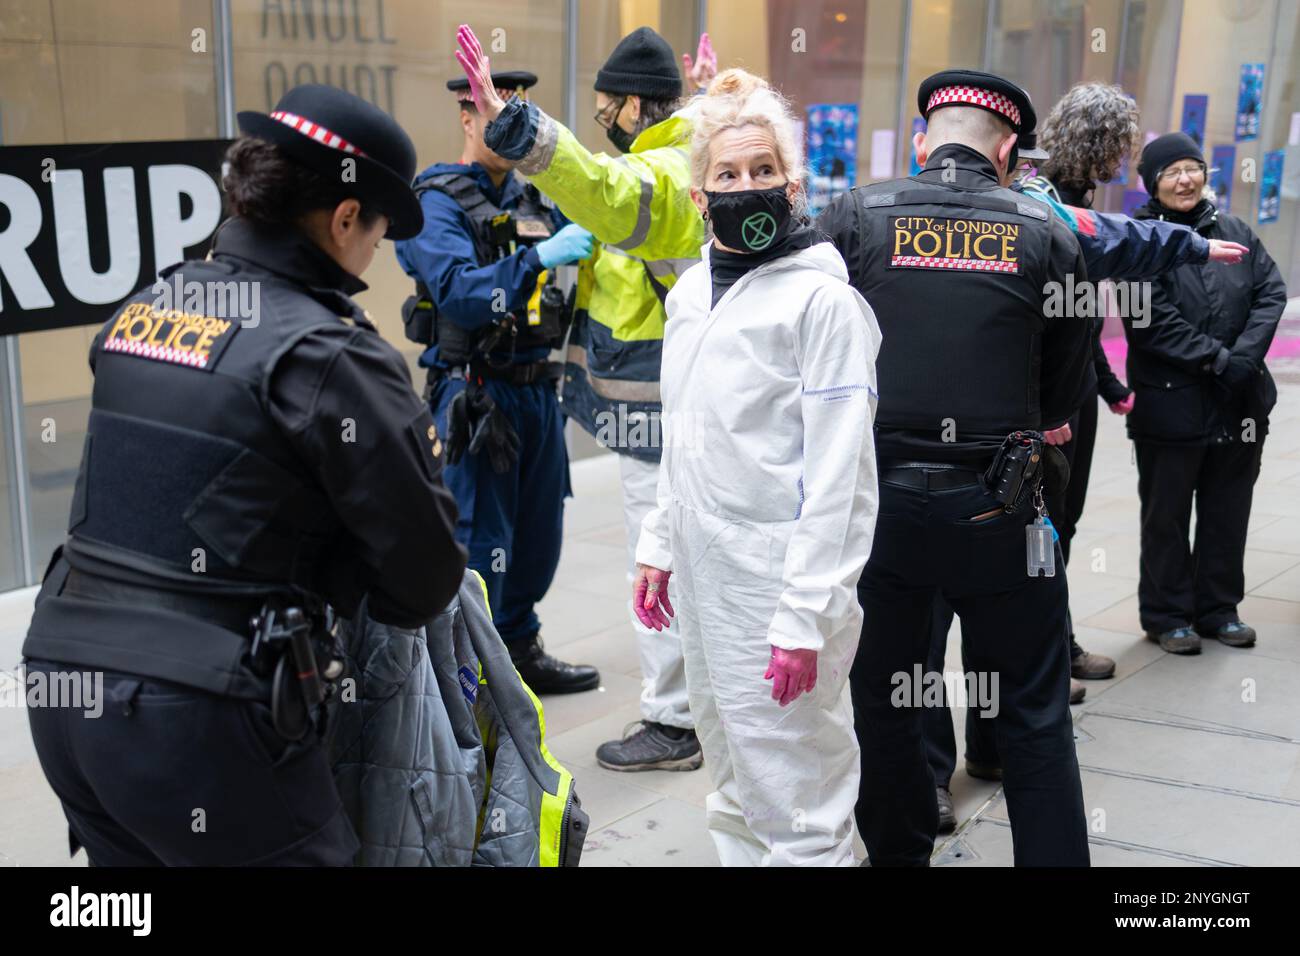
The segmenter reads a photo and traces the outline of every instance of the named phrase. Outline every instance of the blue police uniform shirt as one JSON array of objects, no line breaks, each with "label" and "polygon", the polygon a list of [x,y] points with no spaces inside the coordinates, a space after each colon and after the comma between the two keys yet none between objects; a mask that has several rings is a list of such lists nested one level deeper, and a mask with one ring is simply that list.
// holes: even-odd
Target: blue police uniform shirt
[{"label": "blue police uniform shirt", "polygon": [[[437,189],[428,189],[420,197],[425,219],[423,229],[417,237],[395,243],[399,264],[408,275],[425,283],[440,317],[471,331],[488,325],[501,308],[499,289],[504,291],[506,310],[522,315],[543,269],[535,246],[521,247],[514,253],[486,266],[478,265],[469,218],[453,199]],[[414,186],[433,176],[449,173],[468,173],[492,203],[504,211],[517,208],[523,196],[525,180],[511,173],[498,190],[485,169],[478,164],[440,163],[429,167],[416,178]],[[515,352],[515,363],[528,363],[547,359],[550,350],[540,347]],[[435,344],[420,357],[419,364],[425,367],[444,367]],[[556,210],[552,210],[552,227],[558,230],[568,221]]]}]

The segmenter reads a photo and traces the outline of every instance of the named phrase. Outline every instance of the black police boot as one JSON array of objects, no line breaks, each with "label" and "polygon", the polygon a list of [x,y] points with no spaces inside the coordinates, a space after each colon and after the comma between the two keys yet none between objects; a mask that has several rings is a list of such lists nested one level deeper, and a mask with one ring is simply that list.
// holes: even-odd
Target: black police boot
[{"label": "black police boot", "polygon": [[512,660],[524,682],[537,694],[555,694],[572,693],[596,689],[600,684],[600,675],[596,668],[585,665],[574,665],[563,662],[545,653],[541,638],[536,636],[509,647]]},{"label": "black police boot", "polygon": [[995,764],[984,763],[974,760],[967,756],[965,760],[965,767],[969,776],[979,779],[996,782],[1001,782],[1003,778],[1003,772],[1001,767]]},{"label": "black police boot", "polygon": [[939,816],[938,831],[940,835],[951,833],[955,830],[957,822],[951,794],[948,788],[938,787],[937,794],[938,812]]}]

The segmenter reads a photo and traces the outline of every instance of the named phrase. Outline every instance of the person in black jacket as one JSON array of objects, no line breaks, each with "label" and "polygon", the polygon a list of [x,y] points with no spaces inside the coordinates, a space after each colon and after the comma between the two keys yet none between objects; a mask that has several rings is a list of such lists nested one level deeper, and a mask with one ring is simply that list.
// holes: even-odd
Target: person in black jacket
[{"label": "person in black jacket", "polygon": [[[1126,321],[1128,379],[1136,394],[1127,429],[1135,443],[1141,505],[1140,617],[1148,637],[1170,653],[1199,654],[1202,635],[1232,646],[1252,646],[1256,632],[1238,619],[1238,606],[1244,594],[1244,553],[1253,486],[1260,471],[1263,442],[1278,392],[1264,360],[1287,300],[1284,280],[1258,238],[1242,220],[1218,211],[1205,193],[1206,165],[1200,147],[1185,133],[1171,133],[1153,140],[1143,151],[1139,171],[1152,198],[1138,216],[1186,224],[1205,237],[1236,241],[1249,247],[1251,268],[1229,268],[1216,263],[1184,266],[1156,280],[1149,323]],[[1194,544],[1189,548],[1189,526],[1194,502],[1197,516]]]},{"label": "person in black jacket", "polygon": [[[930,126],[913,140],[922,171],[913,177],[856,188],[830,202],[817,223],[845,258],[851,282],[878,315],[883,337],[878,367],[880,396],[875,431],[879,470],[880,505],[873,549],[857,589],[864,616],[863,632],[849,677],[862,762],[857,824],[873,865],[928,865],[939,821],[935,777],[927,762],[921,673],[929,651],[934,600],[941,595],[959,614],[974,673],[998,674],[999,688],[980,694],[981,717],[996,728],[1017,865],[1088,865],[1089,855],[1083,802],[1068,702],[1070,655],[1066,638],[1067,586],[1049,531],[1032,527],[1045,506],[995,497],[985,476],[1013,444],[1037,462],[1057,459],[1050,446],[1067,442],[1089,358],[1087,326],[1045,307],[1049,288],[1087,277],[1085,261],[1072,229],[1044,204],[1007,189],[1022,159],[1042,158],[1035,148],[1036,115],[1026,92],[999,76],[971,70],[950,70],[926,78],[918,92],[918,108]],[[1027,527],[1056,565],[1053,576],[1027,575]],[[1042,491],[1040,477],[1013,485],[1027,494]]]},{"label": "person in black jacket", "polygon": [[416,158],[412,142],[391,117],[359,98],[332,87],[309,85],[288,91],[273,114],[240,113],[242,136],[228,151],[224,184],[235,215],[220,228],[209,260],[184,262],[129,299],[96,335],[89,359],[95,378],[87,437],[65,543],[49,566],[23,650],[29,686],[88,689],[27,711],[44,773],[65,808],[73,851],[82,844],[93,865],[348,864],[359,844],[340,802],[321,735],[327,682],[339,678],[327,606],[352,617],[364,594],[372,619],[401,627],[420,627],[448,604],[462,579],[466,556],[454,539],[456,504],[440,481],[442,442],[398,352],[385,342],[352,299],[381,239],[415,236],[423,218],[410,184]]},{"label": "person in black jacket", "polygon": [[[1137,105],[1121,88],[1097,83],[1077,84],[1052,107],[1038,141],[1048,154],[1038,165],[1038,174],[1012,184],[1020,193],[1049,204],[1054,213],[1072,226],[1085,260],[1089,281],[1142,279],[1192,262],[1238,262],[1248,249],[1235,243],[1205,239],[1185,226],[1092,211],[1097,182],[1109,182],[1136,149],[1139,130]],[[1113,373],[1101,344],[1104,317],[1091,318],[1091,360],[1085,370],[1079,408],[1069,422],[1070,439],[1060,446],[1070,465],[1069,483],[1062,492],[1047,494],[1048,511],[1060,537],[1062,556],[1068,564],[1071,543],[1084,507],[1098,420],[1098,394],[1114,414],[1125,415],[1133,408],[1132,392]],[[941,834],[956,827],[949,784],[956,767],[956,745],[951,714],[946,705],[927,710],[925,728],[927,749],[938,787]],[[966,723],[965,762],[967,773],[980,779],[1001,780],[1001,766],[990,722],[976,719],[972,710]],[[1082,702],[1086,690],[1080,679],[1106,679],[1114,675],[1114,659],[1084,650],[1075,639],[1072,618],[1067,615],[1071,653],[1071,704]],[[954,610],[940,596],[935,603],[929,670],[941,673]],[[963,671],[971,670],[963,653]]]}]

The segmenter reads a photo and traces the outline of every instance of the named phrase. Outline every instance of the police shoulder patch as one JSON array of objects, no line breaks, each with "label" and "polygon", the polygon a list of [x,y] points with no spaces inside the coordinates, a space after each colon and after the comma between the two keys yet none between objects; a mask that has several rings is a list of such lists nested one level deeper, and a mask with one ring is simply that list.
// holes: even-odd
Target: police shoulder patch
[{"label": "police shoulder patch", "polygon": [[979,219],[920,216],[899,216],[890,218],[891,234],[891,249],[890,268],[940,269],[1011,274],[1020,274],[1019,242],[1021,227],[1019,223]]},{"label": "police shoulder patch", "polygon": [[102,341],[101,351],[120,353],[207,371],[212,370],[240,327],[240,322],[174,309],[160,309],[150,302],[129,303],[111,323]]}]

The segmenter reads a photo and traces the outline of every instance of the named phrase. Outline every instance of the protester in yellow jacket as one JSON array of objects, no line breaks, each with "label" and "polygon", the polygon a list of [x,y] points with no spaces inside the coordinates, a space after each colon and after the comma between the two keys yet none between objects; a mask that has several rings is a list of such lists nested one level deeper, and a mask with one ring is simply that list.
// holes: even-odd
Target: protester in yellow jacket
[{"label": "protester in yellow jacket", "polygon": [[[682,86],[675,56],[665,39],[643,26],[622,39],[595,78],[597,118],[621,155],[592,154],[566,128],[531,102],[515,97],[503,101],[492,84],[490,63],[469,27],[459,28],[457,58],[468,75],[478,111],[489,121],[483,141],[548,196],[567,218],[589,230],[602,245],[593,258],[590,273],[580,279],[575,320],[569,343],[562,400],[565,412],[601,442],[619,453],[628,541],[629,581],[642,519],[654,505],[661,448],[659,376],[665,316],[662,302],[680,275],[698,260],[705,237],[704,223],[690,197],[691,106],[678,109]],[[703,762],[688,708],[680,639],[675,629],[658,634],[637,621],[629,606],[629,617],[637,633],[643,677],[642,724],[624,739],[603,744],[596,754],[601,764],[613,770],[696,769]],[[686,70],[697,87],[704,86],[716,70],[716,58],[705,34],[695,62],[684,55]]]}]

